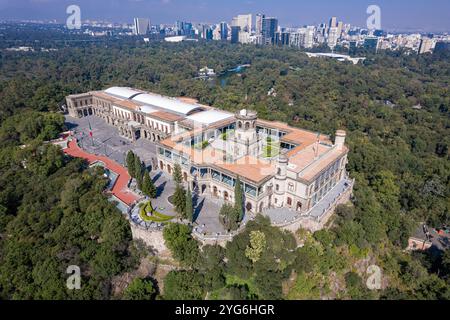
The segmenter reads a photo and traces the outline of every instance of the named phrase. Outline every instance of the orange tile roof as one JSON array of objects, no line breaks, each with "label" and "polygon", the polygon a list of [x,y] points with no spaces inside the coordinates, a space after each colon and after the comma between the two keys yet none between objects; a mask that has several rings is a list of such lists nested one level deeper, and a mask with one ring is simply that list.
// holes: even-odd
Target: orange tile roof
[{"label": "orange tile roof", "polygon": [[163,111],[157,111],[149,114],[148,115],[149,117],[156,118],[167,121],[172,122],[174,122],[184,118],[184,117],[179,115]]},{"label": "orange tile roof", "polygon": [[177,99],[183,102],[193,104],[197,104],[198,102],[198,100],[194,98],[186,97],[178,97]]},{"label": "orange tile roof", "polygon": [[304,172],[300,174],[299,178],[309,181],[313,181],[318,174],[319,174],[338,159],[343,156],[348,152],[348,148],[346,146],[340,150],[336,148],[332,148],[328,153],[323,154],[323,156],[316,160],[309,166],[308,166]]},{"label": "orange tile roof", "polygon": [[[317,159],[322,156],[333,147],[326,146],[319,144],[314,143],[308,146],[303,149],[291,154],[289,157],[289,169],[297,173],[301,172],[308,166],[316,160],[316,155],[317,155]],[[317,149],[317,153],[316,152]]]},{"label": "orange tile roof", "polygon": [[[348,152],[346,146],[341,150],[334,148],[329,136],[302,129],[291,127],[285,123],[262,120],[257,120],[258,125],[265,127],[277,129],[286,133],[280,140],[284,142],[289,142],[297,145],[296,147],[288,151],[286,155],[289,159],[289,170],[298,173],[300,178],[307,181],[312,179],[334,161]],[[233,163],[227,163],[224,159],[225,155],[223,151],[210,148],[203,150],[198,150],[189,146],[185,146],[179,142],[199,133],[204,129],[196,129],[167,139],[160,142],[161,145],[175,150],[189,156],[192,162],[199,165],[212,165],[220,170],[221,169],[242,177],[258,184],[262,182],[267,178],[274,175],[276,171],[275,165],[268,161],[249,156],[240,159]],[[318,141],[322,143],[317,144]]]},{"label": "orange tile roof", "polygon": [[123,100],[107,94],[101,91],[95,91],[91,94],[95,97],[107,100],[111,102],[119,102],[123,101]]},{"label": "orange tile roof", "polygon": [[[265,127],[274,128],[286,133],[280,140],[284,142],[292,143],[297,145],[297,147],[289,151],[287,155],[289,156],[294,153],[296,153],[301,150],[317,142],[318,134],[314,132],[302,129],[289,126],[288,124],[277,121],[270,121],[258,119],[256,124]],[[332,144],[328,136],[327,135],[319,134],[319,141]]]},{"label": "orange tile roof", "polygon": [[240,159],[239,159],[233,163],[219,163],[214,165],[217,167],[223,169],[248,180],[252,181],[256,183],[261,183],[265,179],[275,174],[275,166],[271,162],[262,160],[252,156],[246,156]]},{"label": "orange tile roof", "polygon": [[123,101],[116,102],[116,105],[124,107],[131,110],[138,111],[140,110],[140,106],[132,101],[128,100],[121,100]]}]

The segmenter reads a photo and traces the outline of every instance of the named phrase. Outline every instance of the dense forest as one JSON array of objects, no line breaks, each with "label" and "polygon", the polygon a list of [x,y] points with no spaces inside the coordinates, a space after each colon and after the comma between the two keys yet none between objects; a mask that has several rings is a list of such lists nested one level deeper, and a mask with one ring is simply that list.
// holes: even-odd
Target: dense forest
[{"label": "dense forest", "polygon": [[[182,268],[169,273],[165,279],[163,295],[157,295],[152,281],[135,280],[122,298],[200,299],[204,298],[255,299],[379,298],[386,299],[450,299],[449,252],[409,254],[404,251],[408,238],[423,221],[433,227],[448,225],[450,204],[450,165],[449,156],[450,134],[450,61],[449,56],[425,55],[405,55],[400,52],[385,52],[368,56],[364,64],[356,65],[325,59],[312,59],[295,49],[207,42],[171,44],[159,42],[146,44],[130,40],[113,39],[96,42],[52,42],[48,32],[40,46],[52,47],[55,51],[16,52],[0,51],[0,298],[9,299],[111,298],[111,279],[136,267],[140,252],[133,243],[128,223],[101,193],[106,183],[97,172],[89,170],[81,160],[64,158],[60,150],[42,143],[64,129],[63,116],[58,112],[67,94],[103,89],[111,85],[129,86],[173,96],[187,96],[225,110],[256,109],[261,118],[284,121],[292,125],[333,135],[336,129],[347,129],[350,149],[348,171],[357,180],[351,205],[340,207],[331,228],[311,235],[303,232],[293,235],[272,227],[263,219],[250,223],[245,230],[224,248],[214,246],[200,247],[183,226],[172,225],[165,230],[166,241]],[[241,64],[252,64],[242,74],[230,76],[225,84],[194,79],[201,67],[208,66],[218,73]],[[359,265],[369,261],[382,267],[385,281],[382,291],[369,291],[364,284],[367,276]],[[85,286],[79,292],[65,290],[65,265],[83,265]],[[27,45],[28,34],[19,45]],[[13,37],[20,37],[20,31],[14,30]],[[272,88],[277,95],[267,95]],[[299,239],[305,244],[297,248]]]}]

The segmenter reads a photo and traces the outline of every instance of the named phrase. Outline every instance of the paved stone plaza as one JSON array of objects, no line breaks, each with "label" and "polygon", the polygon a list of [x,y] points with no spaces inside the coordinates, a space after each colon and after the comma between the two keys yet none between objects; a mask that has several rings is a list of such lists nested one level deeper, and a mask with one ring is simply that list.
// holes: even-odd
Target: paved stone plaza
[{"label": "paved stone plaza", "polygon": [[[135,153],[145,162],[146,166],[152,169],[151,176],[157,188],[158,197],[152,201],[154,208],[164,214],[176,216],[176,214],[172,205],[169,203],[168,198],[174,193],[175,187],[172,177],[165,173],[152,167],[153,163],[152,159],[156,159],[156,145],[148,140],[140,139],[134,142],[120,136],[118,130],[114,127],[107,124],[104,120],[94,116],[79,118],[74,118],[66,115],[66,124],[70,130],[74,131],[80,146],[89,153],[100,155],[104,155],[122,165],[125,166],[126,158],[126,154],[131,150]],[[221,200],[209,198],[208,196],[194,197],[195,219],[195,225],[199,231],[214,235],[218,233],[226,235],[226,231],[223,227],[218,218],[218,214],[223,203]],[[91,127],[93,133],[92,138],[89,136],[90,128]]]},{"label": "paved stone plaza", "polygon": [[[73,118],[66,115],[66,124],[70,130],[74,131],[80,146],[89,153],[104,155],[120,164],[125,166],[126,155],[130,149],[142,159],[148,167],[152,165],[152,159],[156,157],[156,146],[151,142],[144,139],[140,139],[134,142],[120,136],[118,130],[114,127],[106,123],[103,119],[93,116],[81,118]],[[91,126],[93,135],[92,139],[89,135],[90,130],[89,125]]]}]

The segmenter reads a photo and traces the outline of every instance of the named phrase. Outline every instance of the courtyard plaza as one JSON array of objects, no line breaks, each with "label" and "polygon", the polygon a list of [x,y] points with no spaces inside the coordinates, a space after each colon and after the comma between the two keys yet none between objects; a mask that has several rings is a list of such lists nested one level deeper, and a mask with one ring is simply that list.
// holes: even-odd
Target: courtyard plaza
[{"label": "courtyard plaza", "polygon": [[[108,158],[123,166],[126,166],[126,155],[130,150],[137,154],[145,164],[151,171],[151,176],[157,189],[157,198],[151,200],[154,208],[162,214],[168,215],[176,217],[176,213],[168,198],[175,192],[175,184],[171,176],[157,169],[154,159],[156,159],[156,145],[152,142],[141,138],[135,141],[131,141],[125,138],[120,136],[118,130],[113,126],[107,124],[103,119],[92,116],[80,118],[74,118],[66,115],[66,124],[69,130],[73,132],[80,148],[90,154]],[[227,232],[219,220],[218,215],[224,200],[217,199],[207,195],[197,196],[194,192],[194,230],[197,234],[213,236],[222,235],[226,235]],[[156,224],[145,223],[139,216],[139,206],[135,205],[130,212],[130,217],[133,222],[142,227],[148,229],[160,228],[160,225]],[[132,182],[129,187],[136,193],[141,193],[135,187],[135,183]],[[243,222],[244,225],[252,216],[247,214]],[[149,201],[141,194],[142,202]],[[174,218],[173,222],[180,221]],[[92,131],[92,137],[89,135]]]}]

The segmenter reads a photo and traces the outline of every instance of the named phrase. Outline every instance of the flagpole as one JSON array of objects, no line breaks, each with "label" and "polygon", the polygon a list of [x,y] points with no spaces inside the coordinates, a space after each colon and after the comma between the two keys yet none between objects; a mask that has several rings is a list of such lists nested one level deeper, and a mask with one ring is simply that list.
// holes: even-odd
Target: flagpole
[{"label": "flagpole", "polygon": [[90,132],[89,130],[89,135],[91,136],[92,146],[94,146],[94,142],[93,137],[92,129],[89,118],[88,120],[89,128]]}]

